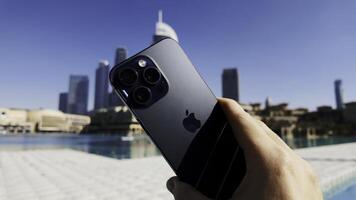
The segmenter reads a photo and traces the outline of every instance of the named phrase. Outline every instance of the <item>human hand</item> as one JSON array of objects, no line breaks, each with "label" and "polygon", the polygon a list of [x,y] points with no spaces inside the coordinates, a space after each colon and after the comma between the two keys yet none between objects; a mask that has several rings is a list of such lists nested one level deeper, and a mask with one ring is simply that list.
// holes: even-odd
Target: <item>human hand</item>
[{"label": "human hand", "polygon": [[[285,144],[283,140],[262,122],[255,119],[247,113],[233,100],[221,98],[219,101],[229,122],[232,127],[235,137],[241,147],[244,151],[246,162],[246,174],[243,180],[232,196],[232,200],[245,200],[262,199],[266,200],[275,199],[318,200],[323,198],[320,188],[318,179],[310,165]],[[176,177],[172,177],[167,182],[167,188],[174,196],[176,200],[206,200],[209,199],[191,186],[182,182]]]}]

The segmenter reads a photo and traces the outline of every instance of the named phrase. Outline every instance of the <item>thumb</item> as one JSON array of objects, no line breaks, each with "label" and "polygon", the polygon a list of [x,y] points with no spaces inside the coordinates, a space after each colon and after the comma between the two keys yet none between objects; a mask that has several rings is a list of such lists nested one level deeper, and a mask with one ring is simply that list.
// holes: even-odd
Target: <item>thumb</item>
[{"label": "thumb", "polygon": [[167,185],[167,188],[173,195],[175,199],[176,200],[208,200],[208,198],[206,197],[191,186],[190,185],[183,182],[179,181],[178,177],[171,177],[167,182],[166,187]]}]

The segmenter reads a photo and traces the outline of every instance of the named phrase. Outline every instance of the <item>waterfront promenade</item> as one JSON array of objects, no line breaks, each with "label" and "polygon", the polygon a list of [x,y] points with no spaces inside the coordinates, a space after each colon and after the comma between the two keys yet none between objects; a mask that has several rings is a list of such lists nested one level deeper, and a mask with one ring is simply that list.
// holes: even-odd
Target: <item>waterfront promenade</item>
[{"label": "waterfront promenade", "polygon": [[[3,200],[62,199],[105,200],[118,199],[123,200],[127,199],[131,200],[140,199],[172,199],[172,197],[165,187],[166,180],[174,174],[162,157],[158,156],[154,157],[137,159],[121,160],[95,155],[73,150],[67,150],[59,149],[57,150],[2,151],[0,153],[0,199]],[[321,185],[324,193],[329,196],[356,180],[356,143],[348,143],[350,144],[333,145],[296,150],[299,154],[310,162],[318,174],[321,180]]]}]

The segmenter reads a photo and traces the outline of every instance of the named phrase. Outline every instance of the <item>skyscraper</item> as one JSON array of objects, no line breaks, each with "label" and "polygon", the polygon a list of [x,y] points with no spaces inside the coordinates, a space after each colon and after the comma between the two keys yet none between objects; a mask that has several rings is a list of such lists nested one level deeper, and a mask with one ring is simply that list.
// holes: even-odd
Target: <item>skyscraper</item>
[{"label": "skyscraper", "polygon": [[159,10],[158,15],[158,21],[156,22],[155,33],[153,37],[153,43],[154,43],[164,38],[171,38],[177,41],[178,43],[178,38],[176,33],[174,29],[169,25],[163,22],[163,14],[161,10]]},{"label": "skyscraper", "polygon": [[67,106],[68,98],[68,93],[66,92],[62,92],[64,93],[60,93],[59,96],[59,102],[58,109],[63,112],[66,113],[67,111],[68,104]]},{"label": "skyscraper", "polygon": [[126,48],[122,47],[120,47],[116,49],[115,58],[115,65],[116,65],[123,61],[127,58],[127,52]]},{"label": "skyscraper", "polygon": [[271,105],[271,98],[269,97],[267,97],[265,101],[265,109],[268,110]]},{"label": "skyscraper", "polygon": [[97,69],[96,70],[95,91],[94,104],[94,109],[106,108],[108,105],[108,95],[109,97],[108,88],[108,82],[109,68],[109,63],[107,60],[103,60],[99,62],[99,65]]},{"label": "skyscraper", "polygon": [[344,107],[343,97],[342,80],[335,80],[334,85],[335,91],[336,103],[336,107],[338,110],[342,110]]},{"label": "skyscraper", "polygon": [[124,103],[120,98],[115,92],[113,89],[109,95],[109,107],[122,106],[124,105]]},{"label": "skyscraper", "polygon": [[88,100],[88,96],[89,80],[87,76],[83,75],[71,75],[70,78],[69,86],[68,99],[68,104],[67,109],[68,113],[79,114],[86,114],[87,112]]},{"label": "skyscraper", "polygon": [[222,79],[222,91],[223,97],[229,98],[234,100],[239,101],[239,85],[238,70],[235,68],[231,68],[229,69],[225,69],[223,70]]}]

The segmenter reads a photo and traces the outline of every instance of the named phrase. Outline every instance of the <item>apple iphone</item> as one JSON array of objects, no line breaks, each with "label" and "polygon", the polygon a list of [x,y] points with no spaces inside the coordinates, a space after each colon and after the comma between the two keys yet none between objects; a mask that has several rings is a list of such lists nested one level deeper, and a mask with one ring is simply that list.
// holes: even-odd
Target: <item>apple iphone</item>
[{"label": "apple iphone", "polygon": [[193,186],[202,193],[213,199],[229,199],[245,175],[245,162],[243,153],[232,134],[232,130],[225,117],[214,95],[198,73],[178,43],[171,39],[163,39],[114,67],[110,73],[110,81],[116,92],[130,109],[149,136],[161,152],[166,160],[181,180]]}]

